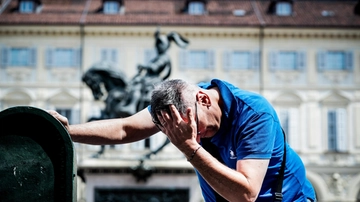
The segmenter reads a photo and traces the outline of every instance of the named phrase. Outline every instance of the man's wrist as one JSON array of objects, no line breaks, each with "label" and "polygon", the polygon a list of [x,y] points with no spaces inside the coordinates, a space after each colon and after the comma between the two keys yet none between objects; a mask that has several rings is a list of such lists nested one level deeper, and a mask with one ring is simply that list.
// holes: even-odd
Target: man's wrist
[{"label": "man's wrist", "polygon": [[198,150],[200,145],[200,144],[195,141],[189,140],[186,141],[182,143],[184,144],[178,145],[175,146],[183,153],[187,160],[188,158],[188,161],[191,157],[191,159],[194,158],[195,154],[194,155],[195,150]]},{"label": "man's wrist", "polygon": [[195,156],[197,152],[201,147],[202,149],[202,147],[200,144],[193,152],[187,160],[190,162]]}]

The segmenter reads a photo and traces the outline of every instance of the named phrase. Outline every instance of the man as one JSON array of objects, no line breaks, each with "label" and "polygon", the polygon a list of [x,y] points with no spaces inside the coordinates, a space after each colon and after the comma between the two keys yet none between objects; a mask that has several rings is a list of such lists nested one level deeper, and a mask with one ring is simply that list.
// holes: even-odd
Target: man
[{"label": "man", "polygon": [[130,117],[122,119],[116,119],[69,126],[66,119],[54,112],[50,112],[62,122],[69,131],[74,141],[94,144],[127,143],[143,139],[161,130],[169,139],[186,157],[196,170],[205,201],[273,201],[278,183],[278,178],[284,154],[284,145],[286,149],[286,161],[282,191],[284,201],[315,201],[314,191],[310,183],[306,178],[304,165],[298,155],[285,143],[281,127],[275,111],[267,101],[259,95],[242,90],[226,82],[215,79],[208,83],[196,85],[189,84],[181,80],[170,80],[162,82],[153,92],[150,107]]}]

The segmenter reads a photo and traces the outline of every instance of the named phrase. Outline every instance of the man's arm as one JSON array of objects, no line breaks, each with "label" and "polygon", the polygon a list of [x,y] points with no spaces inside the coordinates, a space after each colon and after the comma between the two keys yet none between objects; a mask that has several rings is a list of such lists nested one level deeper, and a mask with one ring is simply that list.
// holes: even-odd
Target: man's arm
[{"label": "man's arm", "polygon": [[269,160],[265,159],[253,159],[241,160],[237,161],[237,166],[236,171],[222,164],[204,149],[199,149],[195,156],[190,162],[213,189],[222,196],[229,201],[235,202],[238,201],[255,201],[257,198],[261,188],[266,172]]},{"label": "man's arm", "polygon": [[255,201],[257,198],[261,188],[267,169],[269,163],[269,159],[255,159],[239,160],[237,161],[236,170],[234,170],[221,163],[209,153],[205,149],[199,148],[199,137],[196,133],[197,129],[193,113],[190,108],[187,113],[188,118],[188,122],[184,121],[174,106],[171,106],[171,117],[164,111],[158,118],[163,125],[158,127],[165,133],[173,144],[189,159],[191,159],[190,162],[213,189],[222,196],[229,201],[235,202],[240,201]]},{"label": "man's arm", "polygon": [[82,143],[99,145],[108,144],[119,144],[132,142],[144,139],[154,134],[159,131],[157,127],[153,124],[151,116],[147,108],[146,108],[141,111],[129,117],[125,118],[111,119],[88,122],[83,124],[69,125],[68,121],[66,117],[62,116],[56,112],[51,110],[48,112],[52,115],[62,123],[68,131],[73,141]]}]

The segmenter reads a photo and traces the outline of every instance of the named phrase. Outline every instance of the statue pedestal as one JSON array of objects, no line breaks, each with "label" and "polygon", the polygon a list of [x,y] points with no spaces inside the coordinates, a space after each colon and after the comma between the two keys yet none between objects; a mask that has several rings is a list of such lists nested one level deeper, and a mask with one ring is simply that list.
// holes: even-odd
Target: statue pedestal
[{"label": "statue pedestal", "polygon": [[52,116],[45,111],[37,108],[23,106],[10,108],[0,112],[0,201],[76,201],[76,171],[75,154],[72,141],[64,126]]}]

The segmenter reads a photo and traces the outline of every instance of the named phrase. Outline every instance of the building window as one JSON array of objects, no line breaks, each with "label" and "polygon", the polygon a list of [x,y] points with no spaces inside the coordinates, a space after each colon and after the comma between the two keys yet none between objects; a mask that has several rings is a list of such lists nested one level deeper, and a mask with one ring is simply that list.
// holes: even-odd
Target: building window
[{"label": "building window", "polygon": [[195,69],[213,69],[214,67],[214,52],[209,50],[181,50],[180,55],[180,68]]},{"label": "building window", "polygon": [[297,69],[297,53],[292,51],[281,51],[283,52],[279,52],[278,58],[279,56],[278,63],[279,63],[278,66],[279,69],[288,70],[293,70]]},{"label": "building window", "polygon": [[224,69],[258,69],[259,65],[259,52],[257,51],[253,52],[249,51],[225,51],[224,53],[223,60],[224,64]]},{"label": "building window", "polygon": [[72,124],[76,124],[80,123],[80,117],[79,110],[74,110],[70,108],[56,108],[56,111],[60,114],[68,118],[69,123]]},{"label": "building window", "polygon": [[345,69],[345,54],[344,52],[336,51],[331,51],[333,52],[328,52],[326,60],[328,60],[328,63],[327,68],[329,69],[340,70]]},{"label": "building window", "polygon": [[318,53],[318,69],[321,70],[352,70],[353,68],[353,53],[350,51],[322,51]]},{"label": "building window", "polygon": [[204,2],[198,1],[191,1],[190,3],[189,1],[188,8],[188,14],[193,15],[201,15],[205,13],[205,6]]},{"label": "building window", "polygon": [[20,1],[19,10],[20,13],[33,13],[35,9],[35,5],[34,1],[30,1],[30,0],[28,1]]},{"label": "building window", "polygon": [[305,68],[306,60],[305,54],[304,52],[290,51],[275,51],[271,52],[269,57],[270,61],[268,62],[270,62],[269,66],[271,70],[301,70]]},{"label": "building window", "polygon": [[276,15],[281,16],[290,16],[292,13],[292,7],[290,2],[278,2],[276,5]]},{"label": "building window", "polygon": [[68,67],[73,66],[74,62],[74,50],[72,49],[56,49],[54,55],[55,53],[54,62],[54,66],[57,67]]},{"label": "building window", "polygon": [[233,67],[243,69],[248,69],[250,66],[250,53],[248,52],[235,51],[232,55],[231,62],[233,66]]},{"label": "building window", "polygon": [[30,62],[30,50],[26,48],[11,48],[10,51],[10,66],[29,66]]},{"label": "building window", "polygon": [[189,56],[189,67],[197,69],[205,69],[207,66],[207,55],[206,51],[190,51]]},{"label": "building window", "polygon": [[298,108],[293,107],[291,108],[281,108],[278,110],[278,114],[280,121],[282,127],[286,135],[287,141],[294,150],[299,150],[300,148],[299,129],[299,112]]},{"label": "building window", "polygon": [[4,47],[1,50],[1,56],[0,54],[1,60],[1,66],[4,67],[32,67],[36,66],[36,49],[34,48],[17,47],[12,48]]},{"label": "building window", "polygon": [[117,1],[105,1],[103,7],[103,12],[106,14],[115,14],[119,13],[120,7],[120,3]]},{"label": "building window", "polygon": [[112,63],[117,64],[118,60],[118,51],[115,49],[102,49],[101,52],[101,58],[100,60],[104,62],[108,62]]},{"label": "building window", "polygon": [[48,49],[46,53],[46,66],[49,67],[79,67],[80,65],[80,51],[79,49],[65,48],[58,48],[54,49]]},{"label": "building window", "polygon": [[155,48],[151,48],[153,49],[145,49],[144,52],[144,58],[143,60],[144,64],[148,64],[149,63],[158,56],[158,54]]},{"label": "building window", "polygon": [[332,109],[328,110],[327,115],[327,121],[328,141],[328,150],[332,152],[344,152],[347,150],[346,137],[346,109],[344,108],[334,108],[336,109]]},{"label": "building window", "polygon": [[327,17],[331,17],[335,15],[335,12],[333,11],[327,10],[323,10],[321,13],[322,16]]}]

